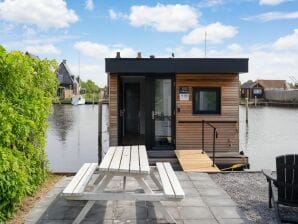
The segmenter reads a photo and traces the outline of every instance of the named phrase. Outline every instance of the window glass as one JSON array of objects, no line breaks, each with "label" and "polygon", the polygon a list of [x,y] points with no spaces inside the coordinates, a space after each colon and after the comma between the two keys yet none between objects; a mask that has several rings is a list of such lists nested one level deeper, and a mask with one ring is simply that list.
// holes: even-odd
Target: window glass
[{"label": "window glass", "polygon": [[220,88],[217,88],[212,87],[208,88],[194,88],[193,91],[193,113],[196,114],[220,114]]}]

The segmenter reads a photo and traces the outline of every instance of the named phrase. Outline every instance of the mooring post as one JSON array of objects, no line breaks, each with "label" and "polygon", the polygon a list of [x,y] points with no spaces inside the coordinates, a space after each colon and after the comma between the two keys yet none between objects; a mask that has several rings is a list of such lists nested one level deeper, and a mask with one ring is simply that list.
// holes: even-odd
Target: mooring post
[{"label": "mooring post", "polygon": [[103,149],[102,144],[102,100],[99,100],[98,105],[98,164],[100,164],[102,159],[102,147]]},{"label": "mooring post", "polygon": [[255,96],[254,99],[254,104],[256,108],[257,105],[257,96]]},{"label": "mooring post", "polygon": [[248,123],[248,98],[245,98],[246,114],[246,123]]}]

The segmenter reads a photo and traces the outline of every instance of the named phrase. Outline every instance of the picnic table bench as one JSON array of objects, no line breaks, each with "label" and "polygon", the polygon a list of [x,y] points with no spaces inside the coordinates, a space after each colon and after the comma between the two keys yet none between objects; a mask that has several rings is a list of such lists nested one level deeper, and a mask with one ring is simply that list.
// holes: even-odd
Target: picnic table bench
[{"label": "picnic table bench", "polygon": [[[156,163],[156,167],[150,167],[149,164],[145,146],[139,146],[120,146],[110,147],[107,153],[99,166],[95,163],[86,163],[83,165],[64,190],[61,196],[71,200],[84,200],[88,201],[74,221],[74,223],[80,223],[96,201],[112,200],[135,201],[151,201],[163,214],[169,223],[175,223],[174,218],[170,215],[166,209],[161,203],[161,201],[179,201],[183,199],[185,195],[183,190],[170,164],[161,162]],[[104,191],[114,176],[123,176],[123,190],[116,192],[110,192]],[[143,193],[130,192],[126,191],[126,177],[133,177],[144,191]],[[157,187],[158,190],[152,190],[145,178],[149,176]],[[92,180],[92,176],[96,171],[99,174],[97,178]],[[93,186],[93,191],[87,191],[86,189],[88,185]],[[161,181],[153,173],[157,171]]]}]

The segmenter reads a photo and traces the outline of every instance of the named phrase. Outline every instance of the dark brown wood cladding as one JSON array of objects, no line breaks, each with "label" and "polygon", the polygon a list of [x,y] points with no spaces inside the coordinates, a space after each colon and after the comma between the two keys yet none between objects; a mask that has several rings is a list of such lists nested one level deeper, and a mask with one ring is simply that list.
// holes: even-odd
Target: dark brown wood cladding
[{"label": "dark brown wood cladding", "polygon": [[118,75],[113,74],[109,74],[109,114],[110,112],[109,121],[109,129],[110,137],[109,135],[110,146],[114,146],[118,145]]},{"label": "dark brown wood cladding", "polygon": [[[219,121],[213,124],[218,130],[218,137],[216,140],[216,150],[220,152],[239,152],[239,106],[238,108],[239,100],[239,75],[237,74],[216,75],[196,74],[195,75],[191,74],[176,74],[176,107],[181,109],[179,113],[177,109],[176,118],[176,149],[180,150],[189,149],[202,149],[202,134],[201,136],[202,127],[202,123],[191,123],[188,121]],[[192,87],[221,87],[221,114],[217,115],[194,115],[192,109]],[[212,144],[213,138],[212,129],[205,124],[205,148],[208,152],[212,150]],[[183,86],[188,86],[190,96],[188,101],[179,101],[179,89]],[[224,120],[225,123],[217,123]],[[232,121],[228,123],[225,121]]]}]

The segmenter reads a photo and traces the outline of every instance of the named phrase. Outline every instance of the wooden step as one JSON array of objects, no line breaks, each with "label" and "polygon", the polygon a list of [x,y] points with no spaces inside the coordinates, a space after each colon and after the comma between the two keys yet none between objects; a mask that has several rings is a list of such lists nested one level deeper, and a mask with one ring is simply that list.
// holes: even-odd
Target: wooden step
[{"label": "wooden step", "polygon": [[214,167],[212,166],[213,162],[212,161],[206,153],[202,153],[202,150],[175,150],[176,155],[181,166],[184,171],[188,171],[205,172],[220,172],[220,171],[216,165]]}]

